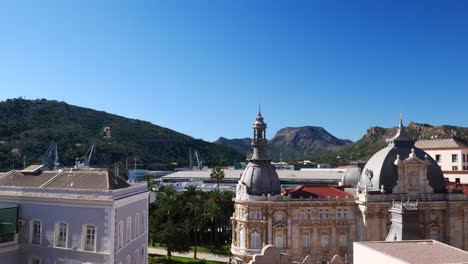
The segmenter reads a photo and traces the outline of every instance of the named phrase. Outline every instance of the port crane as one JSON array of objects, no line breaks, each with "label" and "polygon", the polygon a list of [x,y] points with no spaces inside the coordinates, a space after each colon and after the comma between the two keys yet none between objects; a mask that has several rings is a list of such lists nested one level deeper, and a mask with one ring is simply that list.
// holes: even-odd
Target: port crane
[{"label": "port crane", "polygon": [[[198,170],[203,170],[203,160],[199,152],[195,149],[193,153],[197,161],[197,166]],[[189,151],[189,169],[192,170],[194,169],[194,167],[192,155],[192,149],[190,146]]]},{"label": "port crane", "polygon": [[49,169],[57,169],[60,165],[58,153],[58,147],[57,142],[53,141],[52,141],[49,146],[48,148],[42,157],[42,163]]},{"label": "port crane", "polygon": [[90,166],[90,162],[93,154],[95,150],[95,143],[93,143],[87,151],[84,156],[80,158],[81,162],[79,164],[78,162],[78,167],[81,168],[89,168]]}]

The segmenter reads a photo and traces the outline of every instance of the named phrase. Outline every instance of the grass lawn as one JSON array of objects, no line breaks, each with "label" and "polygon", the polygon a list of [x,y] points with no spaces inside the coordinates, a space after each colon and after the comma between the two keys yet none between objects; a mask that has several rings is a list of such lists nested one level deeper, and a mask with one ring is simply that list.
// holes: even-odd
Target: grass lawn
[{"label": "grass lawn", "polygon": [[190,258],[178,257],[172,256],[170,261],[166,256],[157,255],[153,254],[149,254],[148,257],[148,264],[178,264],[182,263],[195,264],[220,264],[224,262],[209,261],[207,260],[202,260]]}]

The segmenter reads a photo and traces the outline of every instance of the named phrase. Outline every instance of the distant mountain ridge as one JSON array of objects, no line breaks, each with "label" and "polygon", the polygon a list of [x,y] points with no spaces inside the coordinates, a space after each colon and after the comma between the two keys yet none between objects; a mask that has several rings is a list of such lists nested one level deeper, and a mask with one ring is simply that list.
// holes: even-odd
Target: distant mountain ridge
[{"label": "distant mountain ridge", "polygon": [[[189,148],[196,149],[201,153],[206,165],[227,165],[237,161],[245,159],[244,155],[228,147],[193,138],[173,130],[155,125],[149,122],[127,118],[91,109],[70,105],[63,102],[44,100],[9,99],[0,103],[0,170],[11,169],[14,162],[16,168],[23,168],[23,158],[27,165],[33,163],[38,163],[51,141],[56,141],[58,145],[59,155],[61,163],[66,166],[74,166],[75,158],[82,157],[91,143],[96,143],[96,151],[91,161],[91,165],[110,167],[117,163],[123,165],[127,164],[133,167],[136,158],[137,168],[147,167],[155,169],[161,169],[158,164],[176,163],[180,166],[187,166]],[[110,138],[106,139],[101,134],[104,127],[110,127]],[[12,149],[20,149],[21,155],[12,155]]]},{"label": "distant mountain ridge", "polygon": [[[399,127],[387,128],[376,126],[368,128],[365,134],[361,139],[350,145],[343,148],[337,152],[331,154],[327,154],[316,157],[316,159],[320,161],[334,164],[337,162],[336,157],[340,156],[342,164],[349,164],[349,162],[359,160],[366,161],[374,154],[381,149],[387,146],[385,139],[393,137]],[[416,141],[419,139],[454,138],[465,144],[468,144],[468,128],[464,127],[447,125],[435,126],[413,122],[409,122],[405,128],[407,133],[412,139]]]},{"label": "distant mountain ridge", "polygon": [[[281,155],[284,160],[292,160],[301,159],[314,155],[330,152],[335,152],[352,143],[352,141],[348,140],[338,139],[323,128],[315,126],[305,126],[301,127],[288,127],[280,129],[268,143],[268,149],[273,159],[279,160]],[[251,138],[233,139],[228,139],[221,137],[213,143],[215,143],[229,146],[243,153],[247,153],[251,152]]]},{"label": "distant mountain ridge", "polygon": [[[397,127],[389,128],[385,128],[377,126],[368,128],[362,138],[355,142],[348,140],[339,139],[330,134],[323,127],[305,126],[303,127],[288,127],[279,130],[269,142],[268,148],[272,155],[273,159],[278,160],[281,152],[284,160],[291,161],[305,159],[310,159],[318,163],[329,163],[333,165],[344,165],[357,160],[365,161],[379,150],[387,146],[385,139],[393,137],[397,131]],[[468,145],[468,128],[464,127],[447,125],[435,126],[413,122],[409,122],[405,128],[409,136],[415,140],[421,139],[442,138],[454,138]],[[237,150],[242,153],[248,153],[251,151],[250,138],[238,139],[231,139],[219,138],[215,143],[226,145]]]}]

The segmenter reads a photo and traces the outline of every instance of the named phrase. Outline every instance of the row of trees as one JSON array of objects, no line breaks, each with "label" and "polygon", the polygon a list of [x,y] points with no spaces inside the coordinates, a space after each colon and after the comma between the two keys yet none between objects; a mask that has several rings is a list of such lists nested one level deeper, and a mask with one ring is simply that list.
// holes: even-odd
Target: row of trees
[{"label": "row of trees", "polygon": [[157,201],[150,205],[149,228],[149,241],[153,246],[157,243],[166,248],[170,259],[171,252],[189,252],[190,246],[194,246],[194,258],[197,258],[197,246],[202,245],[223,245],[231,242],[231,231],[230,216],[232,216],[234,209],[232,201],[234,194],[228,191],[220,191],[218,188],[208,192],[197,190],[195,186],[188,186],[184,192],[177,192],[173,186],[163,186],[157,194]]}]

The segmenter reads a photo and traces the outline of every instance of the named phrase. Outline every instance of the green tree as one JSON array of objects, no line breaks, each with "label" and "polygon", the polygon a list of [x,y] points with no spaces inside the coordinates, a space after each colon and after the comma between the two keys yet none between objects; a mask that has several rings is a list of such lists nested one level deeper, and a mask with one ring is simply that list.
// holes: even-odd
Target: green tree
[{"label": "green tree", "polygon": [[197,258],[197,253],[198,239],[206,223],[206,220],[204,212],[205,208],[205,201],[206,197],[205,193],[197,189],[197,187],[191,185],[184,188],[187,190],[183,193],[185,204],[185,211],[188,215],[187,220],[189,220],[189,224],[191,228],[190,231],[193,231],[194,258]]},{"label": "green tree", "polygon": [[224,179],[225,175],[223,170],[219,167],[214,167],[211,172],[210,175],[211,179],[215,181],[216,181],[217,187],[218,191],[219,189],[219,185],[220,181]]},{"label": "green tree", "polygon": [[154,191],[155,187],[157,187],[157,183],[155,181],[155,176],[151,174],[148,173],[142,176],[137,177],[138,179],[138,180],[147,182],[147,184],[148,190],[153,191]]},{"label": "green tree", "polygon": [[182,252],[180,253],[188,252],[190,244],[189,241],[189,232],[186,223],[183,222],[185,210],[181,210],[183,207],[183,201],[180,196],[182,195],[176,191],[174,187],[170,186],[164,186],[158,194],[157,200],[152,209],[150,221],[150,231],[152,244],[157,242],[166,248],[168,258],[171,258],[172,252]]}]

